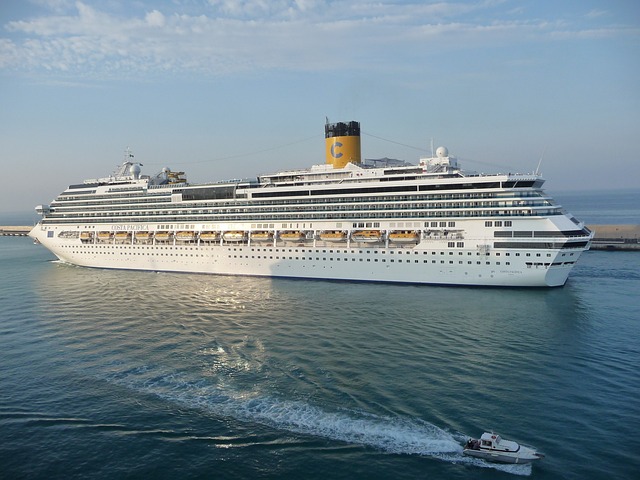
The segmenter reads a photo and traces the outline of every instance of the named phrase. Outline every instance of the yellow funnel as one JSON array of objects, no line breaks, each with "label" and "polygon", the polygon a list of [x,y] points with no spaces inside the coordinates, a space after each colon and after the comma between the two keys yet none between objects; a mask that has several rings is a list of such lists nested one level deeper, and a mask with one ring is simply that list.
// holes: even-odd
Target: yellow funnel
[{"label": "yellow funnel", "polygon": [[343,168],[349,163],[359,164],[361,160],[360,129],[359,122],[352,121],[347,123],[340,122],[331,124],[325,123],[325,133],[326,163],[333,165],[334,168]]}]

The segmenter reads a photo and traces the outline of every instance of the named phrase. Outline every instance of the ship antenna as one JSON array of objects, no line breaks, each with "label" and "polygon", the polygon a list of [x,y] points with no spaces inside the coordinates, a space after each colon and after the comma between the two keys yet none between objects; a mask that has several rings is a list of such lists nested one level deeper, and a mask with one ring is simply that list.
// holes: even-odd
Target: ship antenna
[{"label": "ship antenna", "polygon": [[125,150],[125,156],[124,154],[125,162],[130,162],[133,157],[134,159],[134,155],[133,155],[129,146],[127,146]]},{"label": "ship antenna", "polygon": [[546,147],[545,147],[539,160],[535,173],[535,175],[539,175],[540,173],[540,167],[544,156],[546,152]]},{"label": "ship antenna", "polygon": [[434,140],[432,136],[430,143],[431,149],[431,156],[433,159],[434,155]]}]

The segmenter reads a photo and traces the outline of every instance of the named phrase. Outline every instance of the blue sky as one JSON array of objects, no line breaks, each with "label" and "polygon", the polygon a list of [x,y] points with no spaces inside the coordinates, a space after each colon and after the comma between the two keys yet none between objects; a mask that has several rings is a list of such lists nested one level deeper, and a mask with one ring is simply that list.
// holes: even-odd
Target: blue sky
[{"label": "blue sky", "polygon": [[30,211],[37,203],[48,203],[69,184],[109,174],[122,160],[125,147],[130,147],[149,175],[165,166],[186,171],[191,183],[238,178],[324,162],[324,121],[361,121],[363,157],[391,157],[415,162],[430,150],[430,141],[447,146],[467,169],[491,172],[533,172],[544,153],[541,169],[549,191],[638,187],[640,176],[640,2],[575,0],[396,1],[384,0],[94,0],[3,0],[0,4],[0,160],[6,180],[0,192],[0,211]]}]

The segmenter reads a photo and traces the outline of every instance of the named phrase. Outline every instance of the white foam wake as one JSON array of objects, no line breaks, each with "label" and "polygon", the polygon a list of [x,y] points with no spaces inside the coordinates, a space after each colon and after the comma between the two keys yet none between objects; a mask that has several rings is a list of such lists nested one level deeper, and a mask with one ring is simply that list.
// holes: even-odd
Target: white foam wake
[{"label": "white foam wake", "polygon": [[351,410],[336,411],[332,412],[300,401],[282,400],[267,396],[255,398],[241,403],[232,402],[233,408],[245,419],[258,422],[297,433],[323,437],[330,439],[376,447],[392,453],[416,454],[429,455],[447,453],[461,453],[462,448],[452,436],[434,425],[402,417],[384,417]]},{"label": "white foam wake", "polygon": [[380,449],[390,453],[431,456],[444,461],[497,469],[519,475],[530,475],[531,465],[509,465],[491,464],[478,459],[462,455],[461,435],[454,435],[434,425],[419,419],[399,416],[382,416],[360,411],[345,409],[332,411],[298,400],[284,400],[272,395],[262,395],[254,393],[236,393],[201,380],[191,381],[176,373],[160,374],[152,367],[140,367],[135,369],[113,374],[109,380],[137,391],[141,391],[187,407],[200,409],[221,416],[226,416],[245,422],[254,422],[281,430],[355,444],[360,444]]}]

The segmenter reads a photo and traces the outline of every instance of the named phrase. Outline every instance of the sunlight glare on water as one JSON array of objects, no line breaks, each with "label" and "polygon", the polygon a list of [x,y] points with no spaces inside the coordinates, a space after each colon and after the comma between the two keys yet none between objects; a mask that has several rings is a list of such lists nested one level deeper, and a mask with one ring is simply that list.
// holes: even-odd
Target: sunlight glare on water
[{"label": "sunlight glare on water", "polygon": [[[640,354],[637,343],[639,308],[634,296],[640,282],[633,255],[590,252],[584,256],[565,288],[534,290],[429,287],[99,270],[46,261],[48,254],[14,238],[0,253],[3,269],[14,272],[2,279],[4,321],[0,326],[1,396],[0,429],[15,441],[0,447],[2,465],[18,476],[84,476],[103,478],[129,474],[202,476],[214,469],[223,478],[325,478],[329,470],[335,478],[495,478],[495,474],[534,475],[539,478],[629,478],[639,465],[633,454],[613,447],[585,445],[582,439],[608,435],[631,437],[637,429],[640,376],[636,367]],[[476,436],[493,429],[507,438],[538,447],[547,457],[535,465],[496,465],[461,455],[467,436]]]}]

